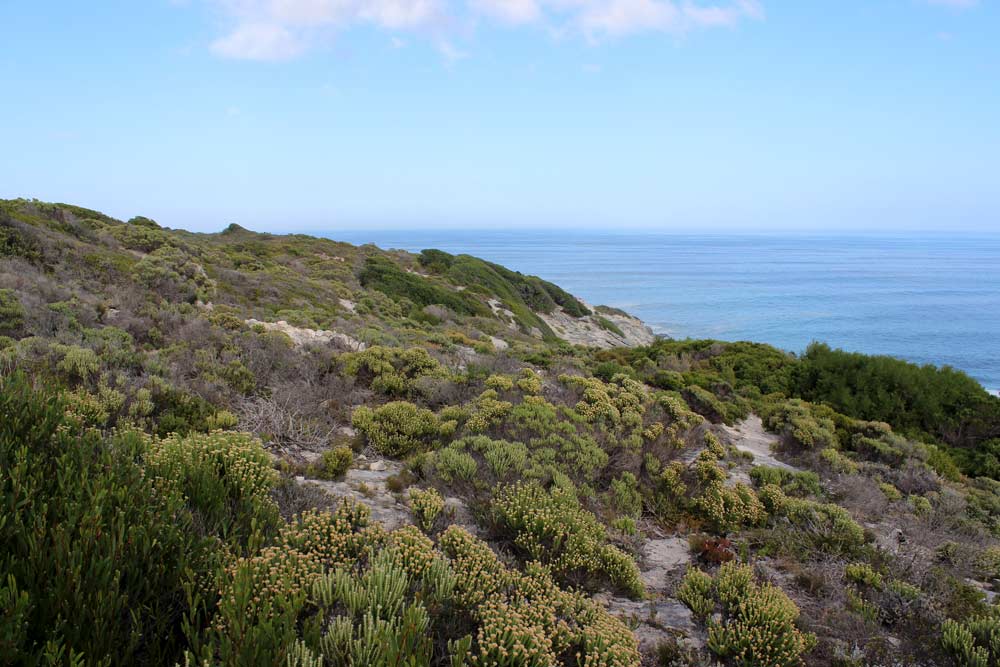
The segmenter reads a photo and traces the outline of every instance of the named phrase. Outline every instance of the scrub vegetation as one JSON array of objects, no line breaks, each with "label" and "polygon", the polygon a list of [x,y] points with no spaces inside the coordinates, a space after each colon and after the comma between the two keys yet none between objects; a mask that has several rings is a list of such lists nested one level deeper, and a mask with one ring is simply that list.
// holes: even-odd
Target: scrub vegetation
[{"label": "scrub vegetation", "polygon": [[[566,344],[538,316],[557,311],[613,329],[614,308],[591,309],[555,285],[470,256],[427,250],[417,255],[306,237],[259,234],[232,225],[216,235],[169,230],[142,216],[125,222],[76,206],[13,199],[0,205],[0,663],[26,665],[597,666],[990,665],[997,662],[998,608],[991,602],[1000,574],[1000,403],[961,372],[844,352],[816,343],[799,356],[755,343],[661,339],[646,347],[598,349]],[[758,419],[777,446],[765,458],[740,446],[740,434]],[[655,549],[667,539],[691,545],[684,562],[659,567]],[[686,611],[687,627],[654,612],[671,604]],[[384,523],[386,506],[407,520]]]}]

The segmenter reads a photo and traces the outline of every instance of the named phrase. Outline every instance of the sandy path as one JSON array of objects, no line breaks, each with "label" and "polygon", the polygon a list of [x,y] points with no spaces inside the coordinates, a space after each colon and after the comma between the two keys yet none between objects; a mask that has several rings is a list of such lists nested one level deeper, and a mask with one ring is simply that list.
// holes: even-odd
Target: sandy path
[{"label": "sandy path", "polygon": [[794,471],[799,469],[775,459],[772,449],[779,441],[779,437],[766,431],[759,416],[751,414],[748,418],[732,426],[720,425],[719,430],[728,437],[731,444],[741,451],[751,453],[754,457],[754,464],[763,465]]}]

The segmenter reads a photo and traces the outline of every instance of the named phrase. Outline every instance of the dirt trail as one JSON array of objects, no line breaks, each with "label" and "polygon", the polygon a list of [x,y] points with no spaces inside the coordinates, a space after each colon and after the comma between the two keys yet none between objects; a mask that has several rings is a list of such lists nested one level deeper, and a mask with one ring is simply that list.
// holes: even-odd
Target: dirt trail
[{"label": "dirt trail", "polygon": [[721,433],[728,437],[730,443],[738,450],[753,454],[755,465],[764,465],[794,471],[798,469],[775,458],[772,448],[777,445],[780,439],[777,435],[767,432],[763,426],[761,418],[755,414],[751,414],[748,418],[732,426],[722,425],[718,427]]}]

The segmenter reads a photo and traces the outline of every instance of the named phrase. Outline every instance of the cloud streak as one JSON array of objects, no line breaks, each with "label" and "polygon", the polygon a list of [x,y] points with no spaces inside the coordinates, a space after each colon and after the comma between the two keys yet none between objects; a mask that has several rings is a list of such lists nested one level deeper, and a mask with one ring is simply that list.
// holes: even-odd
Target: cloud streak
[{"label": "cloud streak", "polygon": [[302,55],[337,32],[365,25],[393,33],[420,32],[431,38],[442,53],[453,52],[452,39],[455,26],[495,25],[511,28],[531,26],[578,35],[592,41],[616,39],[640,33],[664,33],[678,35],[701,29],[732,27],[748,19],[762,19],[765,11],[757,0],[555,0],[209,0],[219,11],[227,27],[224,33],[212,42],[210,50],[223,58],[274,61],[290,60]]}]

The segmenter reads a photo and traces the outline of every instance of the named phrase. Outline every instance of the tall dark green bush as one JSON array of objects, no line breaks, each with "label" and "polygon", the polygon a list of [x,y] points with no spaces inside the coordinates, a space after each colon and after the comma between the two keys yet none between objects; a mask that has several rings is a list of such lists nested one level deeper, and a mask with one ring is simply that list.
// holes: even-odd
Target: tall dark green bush
[{"label": "tall dark green bush", "polygon": [[[32,665],[68,663],[73,655],[90,665],[172,664],[183,647],[182,622],[186,607],[185,585],[207,572],[207,542],[192,530],[192,519],[182,496],[144,473],[139,464],[146,446],[142,435],[125,431],[107,440],[94,430],[84,430],[65,417],[61,401],[51,393],[35,392],[23,375],[0,379],[0,664]],[[46,656],[58,656],[56,663],[50,663]]]}]

